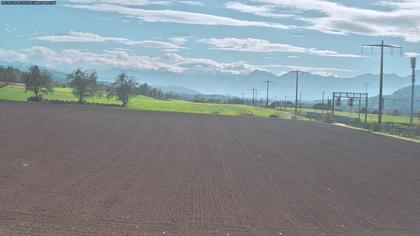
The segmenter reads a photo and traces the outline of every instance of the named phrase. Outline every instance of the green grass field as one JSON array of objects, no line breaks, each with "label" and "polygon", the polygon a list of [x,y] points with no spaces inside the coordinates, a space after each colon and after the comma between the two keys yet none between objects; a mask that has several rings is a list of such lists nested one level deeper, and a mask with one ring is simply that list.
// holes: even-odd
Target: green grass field
[{"label": "green grass field", "polygon": [[[396,116],[384,114],[383,117],[383,122],[387,122],[399,124],[408,125],[411,119],[407,116]],[[335,111],[335,115],[348,117],[357,118],[359,117],[357,112],[352,112],[351,114],[348,112]],[[377,122],[378,116],[375,114],[368,114],[368,123],[372,124]],[[311,112],[322,113],[322,111],[309,108],[301,108],[301,113]],[[420,119],[418,118],[414,118],[414,122],[416,125],[420,125]],[[294,108],[284,108],[285,110],[290,112],[294,112]],[[361,117],[362,121],[364,121],[364,115],[362,112]]]},{"label": "green grass field", "polygon": [[[250,106],[244,105],[222,104],[197,103],[179,100],[160,100],[142,96],[139,96],[131,99],[129,104],[128,109],[174,112],[221,115],[236,116],[245,116],[268,117],[271,115],[276,115],[280,118],[286,118],[288,117],[284,112],[275,110]],[[26,101],[28,96],[33,96],[31,92],[25,93],[24,87],[14,86],[9,86],[4,88],[0,88],[0,100],[22,101],[22,102]],[[49,99],[56,99],[77,101],[77,99],[72,93],[70,88],[55,88],[53,94],[45,95],[44,98]],[[99,98],[88,98],[88,102],[107,103],[119,103],[115,99]]]}]

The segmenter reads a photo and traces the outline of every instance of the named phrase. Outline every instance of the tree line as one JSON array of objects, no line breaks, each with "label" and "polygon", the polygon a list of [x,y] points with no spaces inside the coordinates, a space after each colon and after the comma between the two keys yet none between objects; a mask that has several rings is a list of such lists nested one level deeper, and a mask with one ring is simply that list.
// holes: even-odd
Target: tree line
[{"label": "tree line", "polygon": [[4,67],[0,66],[0,74],[1,82],[12,83],[18,83],[22,82],[23,72],[22,73],[19,69],[12,67]]},{"label": "tree line", "polygon": [[[98,82],[98,77],[96,71],[84,71],[79,68],[69,74],[65,82],[60,85],[63,87],[70,87],[74,96],[78,98],[78,103],[82,104],[86,103],[86,99],[92,97],[100,97],[115,98],[121,102],[124,108],[128,105],[130,98],[138,95],[142,95],[160,99],[179,98],[176,96],[171,94],[167,94],[160,89],[152,87],[145,83],[139,85],[134,79],[123,72],[117,75],[113,83],[109,85],[104,83]],[[43,95],[51,94],[54,92],[53,88],[59,84],[52,79],[51,73],[35,65],[30,67],[28,71],[24,72],[12,67],[0,67],[0,81],[6,83],[0,86],[3,87],[9,83],[23,83],[25,86],[25,92],[29,91],[34,93],[34,96],[28,98],[29,101],[43,101]]]},{"label": "tree line", "polygon": [[[103,96],[105,93],[108,99],[113,97],[122,102],[122,106],[126,107],[130,98],[136,95],[135,90],[137,83],[134,79],[129,77],[126,73],[123,72],[117,75],[113,84],[109,86],[102,86],[98,83],[96,72],[81,71],[81,69],[77,69],[68,75],[69,86],[72,90],[73,95],[77,97],[80,104],[84,104],[88,97]],[[50,73],[46,70],[41,69],[36,65],[30,67],[28,71],[23,74],[23,82],[25,85],[25,92],[30,91],[34,93],[34,96],[29,98],[30,101],[43,101],[43,95],[53,93],[54,82]]]}]

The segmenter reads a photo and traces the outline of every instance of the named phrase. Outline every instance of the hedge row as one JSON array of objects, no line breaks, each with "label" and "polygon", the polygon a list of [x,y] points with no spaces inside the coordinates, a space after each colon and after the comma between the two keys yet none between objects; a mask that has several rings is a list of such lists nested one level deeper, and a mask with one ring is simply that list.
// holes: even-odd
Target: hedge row
[{"label": "hedge row", "polygon": [[95,106],[112,107],[122,107],[122,105],[120,104],[99,103],[95,102],[85,102],[81,103],[77,101],[66,100],[50,99],[44,99],[43,101],[46,103],[62,104],[66,104],[83,105]]}]

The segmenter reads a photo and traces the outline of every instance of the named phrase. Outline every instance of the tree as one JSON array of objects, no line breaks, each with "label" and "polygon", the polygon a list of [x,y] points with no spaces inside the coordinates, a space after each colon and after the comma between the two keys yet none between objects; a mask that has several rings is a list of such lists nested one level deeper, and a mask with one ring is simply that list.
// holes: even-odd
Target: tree
[{"label": "tree", "polygon": [[40,70],[40,69],[37,65],[29,67],[29,71],[24,74],[25,92],[30,91],[34,92],[36,101],[38,101],[42,100],[42,94],[54,93],[53,92],[53,82],[51,78],[51,74],[48,71],[44,70]]},{"label": "tree", "polygon": [[79,103],[84,103],[86,98],[89,97],[95,96],[97,93],[98,89],[96,72],[88,73],[90,72],[84,72],[80,69],[78,69],[74,71],[67,77],[70,81],[69,85],[73,90],[73,94],[79,99]]},{"label": "tree", "polygon": [[129,101],[130,97],[132,97],[136,95],[136,90],[137,84],[134,80],[129,78],[127,74],[123,72],[116,76],[115,81],[111,87],[110,86],[109,92],[107,96],[108,98],[115,97],[120,101],[122,102],[122,107],[126,107]]},{"label": "tree", "polygon": [[136,92],[137,94],[146,96],[150,96],[150,93],[151,87],[146,83],[142,84],[141,84],[137,87]]},{"label": "tree", "polygon": [[7,68],[0,66],[0,81],[5,82],[13,83],[17,83],[22,82],[22,78],[24,73],[18,69],[11,67],[7,67]]}]

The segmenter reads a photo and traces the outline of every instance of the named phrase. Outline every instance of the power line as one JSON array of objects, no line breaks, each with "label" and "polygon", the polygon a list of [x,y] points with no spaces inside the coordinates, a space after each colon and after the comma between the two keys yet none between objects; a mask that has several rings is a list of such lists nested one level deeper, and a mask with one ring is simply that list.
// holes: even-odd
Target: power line
[{"label": "power line", "polygon": [[266,107],[268,107],[269,100],[268,102],[269,96],[269,85],[272,83],[274,83],[274,81],[266,80],[268,81],[263,81],[261,82],[266,83],[267,87],[266,94]]},{"label": "power line", "polygon": [[256,94],[259,93],[257,91],[259,90],[253,87],[253,88],[248,90],[252,91],[252,105],[255,105]]},{"label": "power line", "polygon": [[[362,67],[362,69],[356,71],[358,72],[354,75],[351,77],[357,77],[364,74],[369,73],[370,70],[376,67],[377,67],[377,63],[380,61],[378,60],[379,61],[368,64],[366,67]],[[389,57],[391,58],[384,59],[384,63],[387,63],[392,61],[396,59],[395,57]]]},{"label": "power line", "polygon": [[298,101],[298,97],[299,81],[299,73],[303,73],[298,70],[300,69],[296,69],[296,71],[292,71],[289,73],[296,73],[296,82],[295,87],[296,85],[295,98],[295,119],[297,119],[297,115]]},{"label": "power line", "polygon": [[382,125],[382,121],[383,105],[384,107],[383,100],[383,85],[384,57],[384,48],[397,48],[402,49],[402,47],[394,45],[385,45],[383,40],[382,39],[381,44],[376,44],[362,45],[362,49],[364,47],[370,47],[372,48],[377,47],[381,48],[381,57],[380,72],[380,76],[379,95],[378,116],[378,125],[379,129],[380,129]]}]

